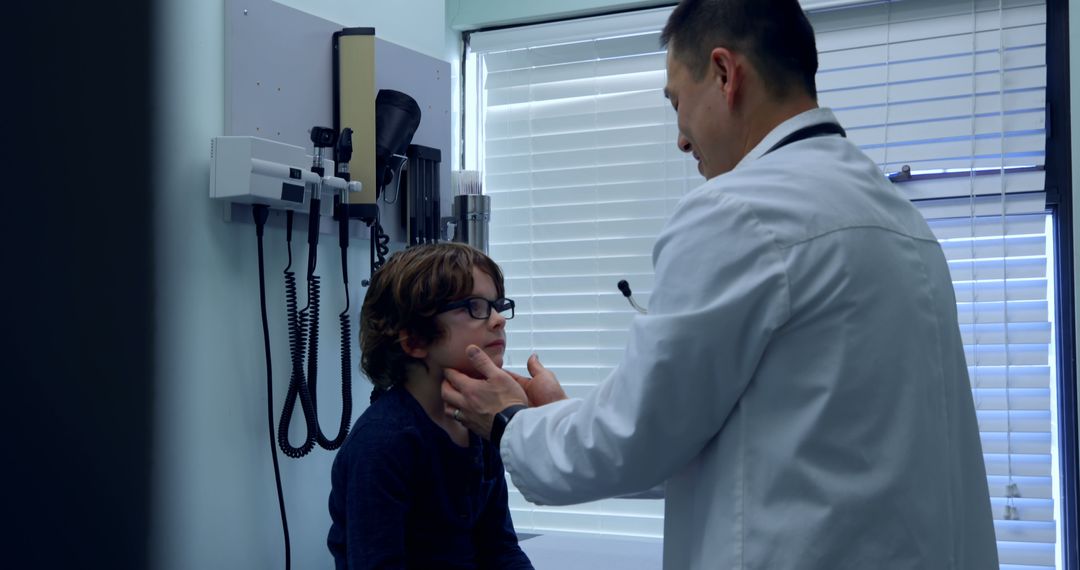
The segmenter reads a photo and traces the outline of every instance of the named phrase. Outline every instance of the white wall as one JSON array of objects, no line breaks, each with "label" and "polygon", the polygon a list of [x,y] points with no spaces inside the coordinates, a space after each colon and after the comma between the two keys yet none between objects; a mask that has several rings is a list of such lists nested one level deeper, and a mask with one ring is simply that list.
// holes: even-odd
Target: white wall
[{"label": "white wall", "polygon": [[281,4],[301,10],[328,20],[338,22],[347,27],[375,27],[377,37],[436,58],[445,57],[446,11],[445,1],[439,0],[276,0]]},{"label": "white wall", "polygon": [[[254,226],[247,222],[224,223],[221,206],[208,200],[208,141],[224,131],[224,0],[160,0],[158,18],[156,130],[162,138],[157,146],[156,227],[157,365],[152,565],[156,569],[234,570],[284,568],[284,554],[267,431],[266,396]],[[391,2],[348,2],[344,0],[289,0],[283,3],[350,26],[375,26],[380,37],[434,57],[444,57],[448,46],[443,0],[395,0]],[[330,522],[327,507],[332,452],[317,450],[299,461],[280,456],[295,568],[332,568],[325,541]],[[319,393],[324,430],[333,438],[340,413],[337,314],[343,305],[336,239],[323,239],[319,264],[324,288]],[[286,262],[283,231],[270,229],[266,233],[268,292],[274,366],[274,415],[279,416],[288,380],[288,356],[281,272]],[[360,278],[367,275],[367,242],[353,242],[350,260],[353,323],[361,300]],[[358,350],[354,348],[354,419],[366,406],[370,385],[358,372]],[[303,233],[294,232],[294,257],[305,263]]]},{"label": "white wall", "polygon": [[487,27],[508,25],[575,17],[613,11],[674,4],[674,0],[550,0],[533,2],[522,0],[447,0],[447,22],[450,28],[456,30],[471,30]]}]

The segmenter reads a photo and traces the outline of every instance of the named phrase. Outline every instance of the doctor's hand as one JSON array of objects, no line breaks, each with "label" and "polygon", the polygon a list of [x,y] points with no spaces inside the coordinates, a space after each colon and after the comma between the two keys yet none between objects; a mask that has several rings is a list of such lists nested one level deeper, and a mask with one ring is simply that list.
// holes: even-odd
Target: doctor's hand
[{"label": "doctor's hand", "polygon": [[507,371],[511,376],[524,389],[531,407],[540,406],[568,398],[554,374],[541,364],[537,355],[533,353],[527,361],[527,368],[531,378],[526,377]]},{"label": "doctor's hand", "polygon": [[465,425],[469,430],[489,441],[494,415],[512,405],[529,405],[525,391],[511,375],[497,366],[481,349],[474,345],[468,345],[467,354],[474,369],[484,376],[484,379],[476,379],[452,369],[446,369],[441,391],[444,402],[444,413]]}]

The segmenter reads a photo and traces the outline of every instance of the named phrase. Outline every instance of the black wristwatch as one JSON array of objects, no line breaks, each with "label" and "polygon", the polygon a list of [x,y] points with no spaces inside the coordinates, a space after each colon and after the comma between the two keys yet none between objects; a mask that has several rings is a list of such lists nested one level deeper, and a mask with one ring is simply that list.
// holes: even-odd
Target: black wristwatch
[{"label": "black wristwatch", "polygon": [[524,405],[518,404],[509,406],[494,416],[490,437],[490,442],[498,448],[503,434],[508,423],[513,416],[520,411],[528,407]]}]

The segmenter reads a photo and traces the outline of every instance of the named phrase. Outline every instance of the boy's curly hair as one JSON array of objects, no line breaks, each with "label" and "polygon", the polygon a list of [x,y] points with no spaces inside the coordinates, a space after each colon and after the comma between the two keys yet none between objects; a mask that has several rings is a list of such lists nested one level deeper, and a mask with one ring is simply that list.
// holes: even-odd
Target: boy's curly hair
[{"label": "boy's curly hair", "polygon": [[438,326],[434,315],[443,304],[469,297],[474,289],[472,269],[476,268],[492,277],[499,297],[504,297],[504,279],[498,265],[481,251],[461,243],[439,243],[413,246],[395,254],[373,275],[361,311],[360,343],[362,369],[374,385],[372,401],[382,392],[405,381],[407,365],[421,362],[405,354],[399,342],[402,331],[419,343],[430,344],[438,340],[444,332]]}]

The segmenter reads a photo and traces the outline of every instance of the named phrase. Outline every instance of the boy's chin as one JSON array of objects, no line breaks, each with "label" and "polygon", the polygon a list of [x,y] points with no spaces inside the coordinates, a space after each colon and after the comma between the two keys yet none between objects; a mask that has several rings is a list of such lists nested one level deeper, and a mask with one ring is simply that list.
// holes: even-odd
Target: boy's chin
[{"label": "boy's chin", "polygon": [[[477,370],[469,363],[464,363],[463,366],[458,370],[467,375],[476,378],[484,378],[484,375]],[[489,352],[485,351],[493,363],[501,369],[503,367],[504,361],[501,349],[496,355]]]},{"label": "boy's chin", "polygon": [[489,352],[487,353],[490,358],[494,364],[500,368],[502,368],[504,363],[504,359],[503,350],[499,349],[495,354]]},{"label": "boy's chin", "polygon": [[504,364],[504,350],[502,347],[492,350],[485,350],[485,352],[496,366],[502,368]]}]

